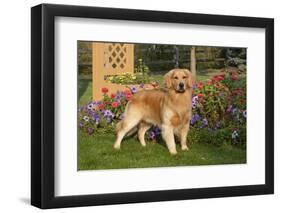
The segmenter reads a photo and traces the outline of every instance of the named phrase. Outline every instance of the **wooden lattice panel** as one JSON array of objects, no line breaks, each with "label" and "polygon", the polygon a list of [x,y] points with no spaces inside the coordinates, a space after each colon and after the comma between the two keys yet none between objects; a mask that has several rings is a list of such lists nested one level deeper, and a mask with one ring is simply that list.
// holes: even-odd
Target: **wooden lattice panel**
[{"label": "wooden lattice panel", "polygon": [[127,64],[127,58],[129,57],[127,53],[128,45],[124,44],[116,43],[112,43],[110,44],[106,44],[105,57],[105,65],[109,67],[122,72],[124,70],[126,70]]},{"label": "wooden lattice panel", "polygon": [[104,77],[107,75],[117,75],[127,73],[133,73],[134,69],[134,48],[133,44],[115,43],[99,43],[93,42],[92,47],[93,60],[92,64],[93,78],[93,100],[101,99],[102,95],[101,91],[100,91],[102,87],[107,87],[111,93],[124,89],[124,86],[109,83],[105,82]]}]

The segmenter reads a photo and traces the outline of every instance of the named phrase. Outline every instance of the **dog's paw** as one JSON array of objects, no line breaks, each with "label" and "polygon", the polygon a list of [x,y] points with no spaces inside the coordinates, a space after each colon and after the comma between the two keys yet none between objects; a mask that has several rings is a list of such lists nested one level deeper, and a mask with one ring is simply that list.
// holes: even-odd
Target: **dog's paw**
[{"label": "dog's paw", "polygon": [[169,150],[170,154],[172,155],[176,155],[177,153],[177,151],[175,150]]},{"label": "dog's paw", "polygon": [[146,147],[146,143],[141,143],[142,148],[143,147]]},{"label": "dog's paw", "polygon": [[120,148],[120,145],[118,144],[114,144],[113,148],[117,150],[121,149]]},{"label": "dog's paw", "polygon": [[182,151],[188,151],[190,149],[186,146],[183,146],[181,147]]}]

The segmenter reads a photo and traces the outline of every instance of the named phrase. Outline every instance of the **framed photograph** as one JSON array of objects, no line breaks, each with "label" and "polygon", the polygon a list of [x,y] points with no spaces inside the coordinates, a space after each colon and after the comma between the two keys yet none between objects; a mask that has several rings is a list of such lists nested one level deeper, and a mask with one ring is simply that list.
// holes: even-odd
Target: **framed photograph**
[{"label": "framed photograph", "polygon": [[271,194],[274,190],[274,20],[269,18],[261,18],[155,11],[43,4],[31,8],[31,83],[32,109],[31,168],[31,204],[40,208],[54,208],[114,204],[252,195]]}]

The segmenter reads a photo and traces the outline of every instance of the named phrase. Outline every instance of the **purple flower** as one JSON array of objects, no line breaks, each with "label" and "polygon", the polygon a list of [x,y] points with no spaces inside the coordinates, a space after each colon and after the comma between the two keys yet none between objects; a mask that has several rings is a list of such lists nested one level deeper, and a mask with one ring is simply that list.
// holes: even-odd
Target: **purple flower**
[{"label": "purple flower", "polygon": [[193,84],[192,88],[195,89],[197,88],[196,84]]},{"label": "purple flower", "polygon": [[192,108],[196,108],[198,101],[198,96],[194,96],[192,99]]},{"label": "purple flower", "polygon": [[196,114],[194,115],[192,115],[191,121],[191,125],[195,124],[195,123],[201,119],[200,115]]},{"label": "purple flower", "polygon": [[157,126],[155,126],[153,130],[156,135],[157,136],[161,134],[161,129]]},{"label": "purple flower", "polygon": [[87,128],[88,135],[89,133],[91,135],[93,133],[93,129],[89,127],[90,128]]},{"label": "purple flower", "polygon": [[202,120],[204,125],[207,126],[208,124],[208,120],[205,118]]},{"label": "purple flower", "polygon": [[201,128],[203,128],[208,125],[208,121],[205,117],[202,121],[202,123],[200,127]]},{"label": "purple flower", "polygon": [[93,110],[94,106],[94,103],[89,103],[91,104],[88,104],[87,108],[90,110]]},{"label": "purple flower", "polygon": [[233,115],[234,114],[238,111],[237,108],[233,108],[231,111]]},{"label": "purple flower", "polygon": [[113,113],[109,110],[104,110],[103,114],[104,112],[103,116],[104,114],[104,117],[113,117]]},{"label": "purple flower", "polygon": [[82,121],[81,122],[80,120],[79,126],[81,129],[84,125]]},{"label": "purple flower", "polygon": [[141,87],[143,90],[144,86],[144,83],[141,83],[140,85],[140,89]]},{"label": "purple flower", "polygon": [[122,99],[123,93],[118,91],[116,94],[115,98],[114,99],[119,102],[120,102],[121,97]]},{"label": "purple flower", "polygon": [[136,86],[132,86],[131,89],[131,91],[133,94],[137,92],[137,87]]},{"label": "purple flower", "polygon": [[149,136],[150,139],[153,140],[157,137],[156,136],[154,132],[152,131],[150,131]]},{"label": "purple flower", "polygon": [[100,118],[99,117],[95,119],[96,123],[96,125],[98,125],[100,121]]},{"label": "purple flower", "polygon": [[99,124],[100,120],[100,118],[98,114],[94,113],[93,114],[92,116],[93,120],[97,123],[95,124]]}]

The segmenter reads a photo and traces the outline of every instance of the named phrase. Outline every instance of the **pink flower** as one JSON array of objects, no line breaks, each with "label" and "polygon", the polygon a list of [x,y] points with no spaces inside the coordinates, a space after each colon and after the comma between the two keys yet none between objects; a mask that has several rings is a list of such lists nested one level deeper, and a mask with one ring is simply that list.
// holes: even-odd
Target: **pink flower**
[{"label": "pink flower", "polygon": [[119,103],[115,101],[116,102],[112,102],[111,106],[114,108],[118,107]]},{"label": "pink flower", "polygon": [[132,94],[130,93],[126,94],[125,93],[125,97],[127,101],[130,101],[132,97]]}]

